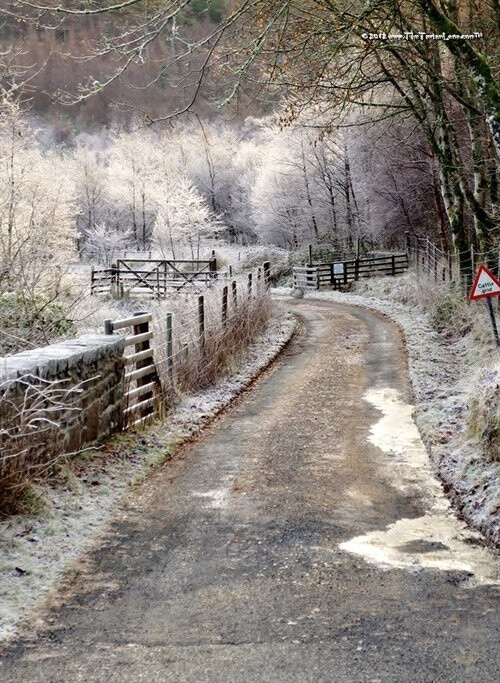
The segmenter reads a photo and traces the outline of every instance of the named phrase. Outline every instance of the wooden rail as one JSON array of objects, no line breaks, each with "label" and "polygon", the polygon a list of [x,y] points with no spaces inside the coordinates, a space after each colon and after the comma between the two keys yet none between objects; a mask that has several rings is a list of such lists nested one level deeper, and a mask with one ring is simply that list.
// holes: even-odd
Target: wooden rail
[{"label": "wooden rail", "polygon": [[112,334],[116,331],[132,329],[132,334],[126,336],[124,341],[126,350],[131,349],[133,353],[125,354],[124,359],[126,367],[125,379],[124,428],[144,425],[162,412],[161,388],[154,361],[153,349],[150,345],[154,335],[150,329],[152,314],[145,312],[139,312],[128,318],[115,321],[105,320],[105,334]]},{"label": "wooden rail", "polygon": [[299,289],[317,289],[327,288],[340,289],[352,282],[371,277],[389,275],[394,276],[405,272],[408,268],[408,259],[407,252],[379,256],[359,258],[333,263],[323,263],[293,268],[294,288]]},{"label": "wooden rail", "polygon": [[[127,318],[116,320],[106,320],[104,324],[105,334],[111,335],[117,332],[123,334],[125,375],[124,428],[143,424],[163,412],[163,401],[176,392],[177,359],[184,353],[184,348],[174,353],[174,343],[175,339],[172,312],[166,312],[164,332],[155,345],[151,313],[143,311]],[[236,280],[222,283],[218,305],[220,313],[220,325],[226,329],[231,325],[239,306],[254,299],[270,286],[270,263],[266,262],[242,280],[239,290]],[[197,305],[193,315],[188,324],[188,336],[193,347],[204,354],[206,350],[208,336],[214,323],[213,316],[206,319],[205,296],[197,293]],[[176,346],[181,347],[185,333],[181,328]],[[185,325],[181,321],[180,328]]]}]

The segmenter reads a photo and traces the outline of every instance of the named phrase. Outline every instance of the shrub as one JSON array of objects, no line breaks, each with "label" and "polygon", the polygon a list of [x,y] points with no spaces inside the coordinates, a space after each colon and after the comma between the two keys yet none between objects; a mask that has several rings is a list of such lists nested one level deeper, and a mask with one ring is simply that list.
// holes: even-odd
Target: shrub
[{"label": "shrub", "polygon": [[44,345],[59,337],[75,332],[72,321],[68,319],[64,306],[56,300],[51,299],[43,294],[27,294],[22,290],[0,294],[0,354],[5,355],[15,353],[34,346]]},{"label": "shrub", "polygon": [[474,318],[467,300],[459,289],[451,288],[434,303],[434,305],[431,310],[431,320],[434,327],[439,331],[450,337],[461,337],[471,332],[474,326]]},{"label": "shrub", "polygon": [[491,460],[500,461],[500,362],[493,367],[481,371],[474,393],[469,402],[467,420],[470,435],[478,440],[481,445],[483,453]]},{"label": "shrub", "polygon": [[64,433],[64,425],[69,413],[78,410],[77,399],[81,390],[80,387],[67,387],[65,381],[48,381],[32,375],[28,375],[18,378],[0,382],[0,511],[5,512],[15,512],[32,507],[33,501],[30,497],[30,483],[50,471],[56,461],[62,454],[62,437]]}]

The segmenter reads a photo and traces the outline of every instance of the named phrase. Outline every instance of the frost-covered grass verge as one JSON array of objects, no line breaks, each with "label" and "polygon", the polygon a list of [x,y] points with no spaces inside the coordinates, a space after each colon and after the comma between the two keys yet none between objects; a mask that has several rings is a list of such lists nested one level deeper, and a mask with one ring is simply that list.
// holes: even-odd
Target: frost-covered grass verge
[{"label": "frost-covered grass verge", "polygon": [[32,489],[34,513],[10,517],[0,522],[0,640],[6,641],[15,635],[20,624],[29,617],[29,612],[44,599],[68,565],[90,546],[102,530],[131,486],[140,482],[153,467],[166,461],[180,445],[193,438],[270,364],[291,339],[297,321],[291,314],[280,312],[257,341],[251,345],[238,371],[203,392],[185,397],[162,424],[156,423],[142,433],[120,434],[100,448],[88,452],[64,464],[60,469],[58,477]]},{"label": "frost-covered grass verge", "polygon": [[[442,480],[446,494],[468,523],[478,529],[495,545],[500,545],[500,463],[492,457],[491,444],[498,443],[498,431],[498,388],[500,373],[497,351],[487,335],[487,328],[482,311],[470,313],[473,319],[477,314],[477,323],[466,326],[459,335],[451,334],[449,326],[441,326],[432,306],[425,303],[427,293],[414,291],[417,286],[409,282],[411,274],[400,278],[377,280],[359,287],[361,293],[317,292],[306,295],[310,297],[363,306],[376,310],[394,320],[404,332],[416,408],[415,419],[429,453],[434,470]],[[481,401],[481,395],[494,401],[486,421],[483,417],[485,407]],[[458,320],[450,320],[450,324],[460,324]]]}]

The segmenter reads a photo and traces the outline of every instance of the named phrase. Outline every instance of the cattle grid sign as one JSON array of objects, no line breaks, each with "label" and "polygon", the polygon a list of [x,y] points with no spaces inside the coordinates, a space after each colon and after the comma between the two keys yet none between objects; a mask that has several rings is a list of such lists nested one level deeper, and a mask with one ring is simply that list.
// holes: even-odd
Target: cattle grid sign
[{"label": "cattle grid sign", "polygon": [[469,295],[470,301],[482,299],[485,299],[491,321],[493,333],[497,346],[500,346],[500,339],[492,302],[492,298],[500,295],[500,282],[490,270],[483,264],[479,265],[475,277],[474,282]]}]

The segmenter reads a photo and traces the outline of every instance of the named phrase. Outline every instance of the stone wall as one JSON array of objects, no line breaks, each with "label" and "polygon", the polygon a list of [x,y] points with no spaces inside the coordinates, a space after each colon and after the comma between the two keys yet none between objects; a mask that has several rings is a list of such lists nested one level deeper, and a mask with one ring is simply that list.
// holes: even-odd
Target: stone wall
[{"label": "stone wall", "polygon": [[72,453],[96,442],[122,428],[124,393],[123,337],[87,335],[77,339],[0,358],[0,450],[1,454],[0,479],[18,478],[21,472],[49,461],[61,453]]}]

